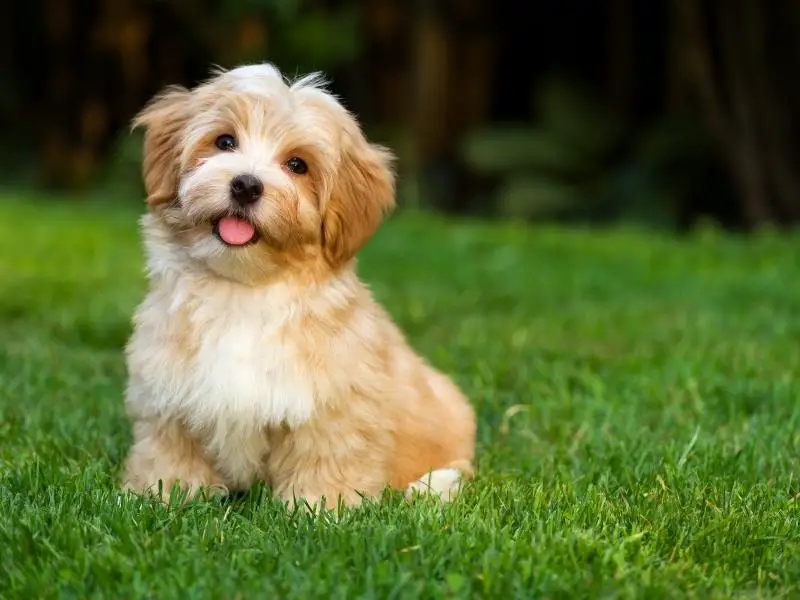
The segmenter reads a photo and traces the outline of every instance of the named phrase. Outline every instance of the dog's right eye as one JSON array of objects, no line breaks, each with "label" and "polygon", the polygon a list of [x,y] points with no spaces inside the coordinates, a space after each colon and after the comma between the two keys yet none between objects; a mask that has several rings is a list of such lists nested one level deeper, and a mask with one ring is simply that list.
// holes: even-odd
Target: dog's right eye
[{"label": "dog's right eye", "polygon": [[235,138],[231,135],[227,134],[223,134],[216,139],[215,144],[218,149],[222,151],[231,151],[236,149],[236,142]]}]

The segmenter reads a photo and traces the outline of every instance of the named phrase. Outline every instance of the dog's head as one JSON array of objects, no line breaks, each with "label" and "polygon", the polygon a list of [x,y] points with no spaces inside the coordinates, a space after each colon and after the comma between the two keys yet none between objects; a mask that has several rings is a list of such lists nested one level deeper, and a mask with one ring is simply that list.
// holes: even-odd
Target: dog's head
[{"label": "dog's head", "polygon": [[245,66],[216,73],[212,79],[194,89],[170,88],[156,97],[136,116],[132,126],[145,128],[143,169],[148,205],[188,255],[221,275],[252,281],[273,275],[281,269],[315,264],[334,270],[349,262],[377,229],[384,215],[394,207],[393,156],[385,149],[367,141],[354,117],[322,87],[319,77],[312,74],[289,84],[271,64]]}]

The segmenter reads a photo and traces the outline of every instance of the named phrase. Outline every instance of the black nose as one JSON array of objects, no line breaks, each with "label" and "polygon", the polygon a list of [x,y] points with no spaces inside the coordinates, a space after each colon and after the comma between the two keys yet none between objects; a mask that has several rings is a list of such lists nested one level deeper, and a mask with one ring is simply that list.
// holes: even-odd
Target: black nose
[{"label": "black nose", "polygon": [[257,201],[263,193],[263,183],[256,177],[249,174],[241,174],[236,176],[231,180],[230,189],[232,198],[238,203],[242,205],[250,204]]}]

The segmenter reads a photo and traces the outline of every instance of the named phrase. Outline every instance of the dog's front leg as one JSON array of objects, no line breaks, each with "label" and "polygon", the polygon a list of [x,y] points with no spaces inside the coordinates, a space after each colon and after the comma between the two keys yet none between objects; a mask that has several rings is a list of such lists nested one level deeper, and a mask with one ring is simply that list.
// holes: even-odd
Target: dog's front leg
[{"label": "dog's front leg", "polygon": [[308,461],[306,468],[301,468],[285,476],[273,479],[273,493],[290,506],[297,506],[304,509],[310,509],[315,512],[321,509],[336,511],[339,504],[349,507],[359,506],[365,499],[377,497],[385,487],[381,471],[370,473],[348,473],[348,469],[332,462],[318,458]]},{"label": "dog's front leg", "polygon": [[323,491],[307,491],[293,486],[289,486],[278,491],[276,495],[291,508],[295,507],[313,512],[319,512],[320,510],[337,511],[339,504],[349,507],[358,506],[365,498],[355,490],[347,489],[331,489]]},{"label": "dog's front leg", "polygon": [[126,462],[123,485],[126,489],[138,492],[150,492],[159,493],[159,481],[161,485],[161,500],[169,501],[171,489],[177,484],[182,491],[187,491],[190,497],[201,491],[212,494],[228,492],[216,471],[204,454],[202,447],[190,437],[182,425],[174,422],[157,422],[139,419],[134,425],[134,443]]}]

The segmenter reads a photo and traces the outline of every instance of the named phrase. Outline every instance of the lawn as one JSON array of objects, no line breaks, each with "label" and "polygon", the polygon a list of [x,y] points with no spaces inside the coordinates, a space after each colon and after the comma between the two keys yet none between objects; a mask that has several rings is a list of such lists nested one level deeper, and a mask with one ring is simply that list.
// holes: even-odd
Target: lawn
[{"label": "lawn", "polygon": [[125,372],[122,351],[144,283],[136,220],[140,206],[122,202],[57,203],[33,197],[0,201],[0,597],[312,598],[529,597],[798,597],[800,593],[800,384],[800,279],[797,275],[799,238],[766,234],[746,240],[709,233],[684,240],[634,229],[597,231],[457,222],[415,214],[396,215],[362,254],[360,271],[421,353],[456,378],[474,402],[479,418],[478,478],[447,508],[428,501],[410,507],[398,496],[348,512],[340,522],[282,509],[263,487],[237,498],[173,507],[121,496],[115,486],[130,439],[122,405]]}]

